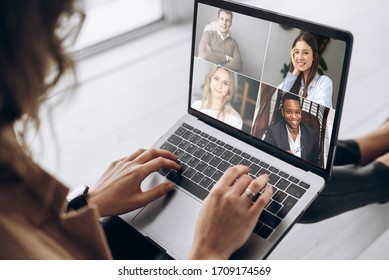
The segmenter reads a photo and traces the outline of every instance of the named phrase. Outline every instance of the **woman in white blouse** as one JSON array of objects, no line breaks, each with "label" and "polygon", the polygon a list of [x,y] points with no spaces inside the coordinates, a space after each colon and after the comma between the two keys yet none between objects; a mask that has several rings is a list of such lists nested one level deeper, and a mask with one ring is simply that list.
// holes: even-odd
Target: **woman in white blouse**
[{"label": "woman in white blouse", "polygon": [[301,96],[321,105],[331,108],[333,108],[332,100],[333,86],[332,80],[327,75],[321,75],[317,72],[319,63],[319,56],[317,42],[314,36],[308,32],[302,32],[295,40],[292,46],[291,55],[291,64],[282,86],[282,89]]}]

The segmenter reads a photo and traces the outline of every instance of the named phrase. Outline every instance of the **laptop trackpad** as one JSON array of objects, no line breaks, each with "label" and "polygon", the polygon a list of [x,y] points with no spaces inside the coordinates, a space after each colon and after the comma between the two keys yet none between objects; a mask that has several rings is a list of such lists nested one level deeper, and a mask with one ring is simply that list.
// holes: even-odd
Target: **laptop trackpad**
[{"label": "laptop trackpad", "polygon": [[147,205],[133,220],[133,224],[141,229],[144,233],[161,246],[173,257],[181,259],[186,259],[192,244],[197,217],[201,207],[201,203],[180,190],[176,189],[175,190]]}]

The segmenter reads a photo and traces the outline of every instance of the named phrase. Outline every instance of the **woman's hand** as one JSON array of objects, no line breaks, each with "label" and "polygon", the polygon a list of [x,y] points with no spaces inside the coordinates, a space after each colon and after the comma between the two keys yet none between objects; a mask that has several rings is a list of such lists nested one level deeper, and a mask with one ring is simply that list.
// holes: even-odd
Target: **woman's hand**
[{"label": "woman's hand", "polygon": [[101,217],[106,216],[119,215],[136,209],[144,206],[150,202],[164,195],[173,189],[174,184],[167,182],[161,184],[145,192],[142,191],[141,186],[142,181],[150,174],[162,168],[169,168],[178,170],[182,167],[176,162],[177,158],[174,154],[164,150],[158,149],[145,150],[141,149],[132,155],[113,162],[103,175],[99,180],[88,196],[88,204],[97,204]]},{"label": "woman's hand", "polygon": [[273,191],[271,187],[266,187],[262,195],[254,202],[250,196],[244,192],[248,187],[255,195],[266,186],[269,179],[267,175],[263,175],[254,180],[248,175],[249,168],[245,166],[236,166],[229,169],[221,178],[204,201],[203,206],[198,218],[192,249],[188,257],[191,259],[228,259],[232,253],[242,246],[247,240],[256,224],[263,209],[271,199]]},{"label": "woman's hand", "polygon": [[293,70],[292,74],[297,77],[300,73],[300,72],[297,65],[297,61],[295,57],[295,48],[292,48],[291,53],[290,51],[291,61],[293,66]]}]

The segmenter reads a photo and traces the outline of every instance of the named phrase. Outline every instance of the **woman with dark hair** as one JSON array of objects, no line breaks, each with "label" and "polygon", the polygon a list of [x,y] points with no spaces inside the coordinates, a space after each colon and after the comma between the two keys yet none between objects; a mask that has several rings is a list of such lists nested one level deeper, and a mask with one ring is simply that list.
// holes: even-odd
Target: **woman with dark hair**
[{"label": "woman with dark hair", "polygon": [[[64,51],[64,45],[72,42],[80,29],[84,16],[78,8],[80,3],[75,0],[1,0],[0,5],[0,249],[0,259],[105,259],[113,257],[99,221],[99,217],[119,215],[141,207],[174,189],[173,183],[165,182],[145,192],[141,188],[141,182],[151,173],[163,168],[180,169],[176,155],[161,149],[140,150],[131,155],[113,162],[93,188],[83,187],[81,192],[66,202],[68,188],[41,168],[33,159],[26,140],[27,128],[39,129],[40,124],[39,113],[41,105],[47,98],[51,90],[68,70],[74,69],[71,57]],[[256,193],[263,189],[268,180],[267,175],[253,180],[248,174],[250,168],[243,166],[234,166],[217,183],[203,203],[203,209],[198,220],[198,226],[189,258],[227,258],[247,240],[255,225],[263,208],[271,200],[272,188],[266,188],[263,195],[254,202],[248,194],[247,188]],[[217,234],[223,232],[223,237]]]},{"label": "woman with dark hair", "polygon": [[291,62],[289,70],[282,85],[282,89],[298,95],[304,98],[306,98],[314,102],[333,109],[332,100],[333,84],[331,79],[325,75],[321,75],[317,72],[319,64],[319,54],[317,42],[314,36],[308,32],[303,32],[297,37],[293,43],[291,53]]}]

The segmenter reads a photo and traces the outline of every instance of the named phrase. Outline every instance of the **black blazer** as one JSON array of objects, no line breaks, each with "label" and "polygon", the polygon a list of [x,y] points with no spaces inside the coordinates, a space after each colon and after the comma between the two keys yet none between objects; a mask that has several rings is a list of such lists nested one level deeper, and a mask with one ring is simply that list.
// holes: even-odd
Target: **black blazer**
[{"label": "black blazer", "polygon": [[[310,126],[306,125],[301,122],[300,124],[301,140],[300,138],[302,148],[301,153],[301,158],[310,162],[314,164],[319,165],[320,163],[319,159],[320,153],[319,140],[318,142],[317,132]],[[290,150],[286,125],[284,118],[276,123],[268,127],[266,133],[264,140],[265,141],[284,150]]]}]

